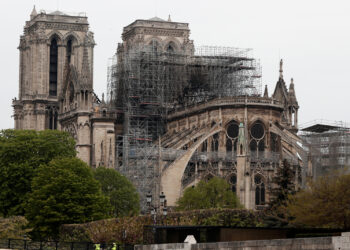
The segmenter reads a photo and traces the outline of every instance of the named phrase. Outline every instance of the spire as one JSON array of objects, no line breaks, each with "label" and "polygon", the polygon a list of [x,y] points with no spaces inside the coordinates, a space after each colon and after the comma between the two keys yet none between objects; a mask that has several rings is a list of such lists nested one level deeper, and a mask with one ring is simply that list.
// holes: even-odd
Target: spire
[{"label": "spire", "polygon": [[292,77],[291,79],[291,84],[290,82],[289,92],[292,88],[294,92],[294,81]]},{"label": "spire", "polygon": [[172,22],[170,15],[169,13],[168,18],[167,22],[168,20],[168,22]]},{"label": "spire", "polygon": [[267,85],[265,85],[264,96],[262,97],[266,98],[270,97],[268,95],[268,90]]},{"label": "spire", "polygon": [[291,79],[291,83],[290,84],[288,93],[289,99],[291,103],[292,104],[296,104],[297,106],[297,101],[295,93],[294,85],[294,81],[292,77]]},{"label": "spire", "polygon": [[37,16],[37,12],[35,6],[35,4],[33,8],[33,9],[30,15],[30,19],[32,20],[33,18]]},{"label": "spire", "polygon": [[280,72],[279,78],[282,79],[283,79],[283,61],[281,58],[280,63],[280,67],[279,74]]}]

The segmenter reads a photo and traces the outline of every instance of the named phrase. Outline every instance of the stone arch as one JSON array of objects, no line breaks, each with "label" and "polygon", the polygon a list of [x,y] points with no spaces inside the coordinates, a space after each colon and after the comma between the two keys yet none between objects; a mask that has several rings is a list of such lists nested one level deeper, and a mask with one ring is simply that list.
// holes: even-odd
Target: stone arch
[{"label": "stone arch", "polygon": [[56,38],[57,43],[58,45],[62,45],[63,41],[63,36],[59,31],[55,30],[52,31],[47,35],[48,39],[48,44],[50,47],[52,39],[55,38]]},{"label": "stone arch", "polygon": [[149,38],[145,41],[145,44],[150,45],[152,45],[150,44],[154,41],[158,42],[159,45],[162,50],[163,46],[163,42],[159,37],[153,36]]},{"label": "stone arch", "polygon": [[[205,132],[203,128],[198,131],[198,132],[193,135],[189,136],[187,136],[184,138],[178,138],[179,140],[172,148],[176,149],[180,149],[187,144],[188,144],[198,137],[203,135]],[[193,131],[199,128],[197,127],[193,128],[195,129],[192,128]],[[184,128],[183,129],[184,131]]]},{"label": "stone arch", "polygon": [[62,38],[63,43],[65,44],[69,41],[67,40],[74,38],[72,39],[76,41],[76,45],[80,45],[82,43],[80,38],[79,37],[75,32],[71,31],[69,32],[67,32]]},{"label": "stone arch", "polygon": [[181,180],[182,184],[182,186],[184,189],[191,183],[195,181],[195,178],[196,166],[194,162],[189,162],[186,167],[184,173],[184,174]]},{"label": "stone arch", "polygon": [[[268,131],[268,127],[262,120],[258,118],[259,119],[255,119],[251,122],[250,123],[248,127],[249,143],[249,147],[251,152],[255,150],[257,155],[259,151],[265,151],[266,141],[267,143]],[[258,124],[262,125],[262,131],[260,127],[260,130],[259,128]]]},{"label": "stone arch", "polygon": [[267,191],[266,185],[267,187],[266,179],[263,175],[259,174],[254,174],[253,180],[255,191],[255,205],[265,205],[266,199],[266,189]]},{"label": "stone arch", "polygon": [[267,130],[268,126],[269,125],[260,118],[255,118],[249,122],[248,127],[250,131],[250,128],[256,123],[261,122],[259,123],[263,124],[265,130]]},{"label": "stone arch", "polygon": [[181,180],[188,163],[191,158],[195,152],[203,142],[213,135],[223,130],[223,128],[219,125],[207,130],[207,134],[202,136],[186,151],[164,170],[161,177],[161,188],[164,193],[167,197],[168,202],[169,206],[174,206],[177,199],[180,197],[182,189],[181,188]]},{"label": "stone arch", "polygon": [[169,38],[167,39],[163,42],[164,46],[163,49],[166,53],[167,51],[167,49],[169,45],[172,45],[174,49],[174,52],[176,52],[180,50],[181,46],[175,39]]}]

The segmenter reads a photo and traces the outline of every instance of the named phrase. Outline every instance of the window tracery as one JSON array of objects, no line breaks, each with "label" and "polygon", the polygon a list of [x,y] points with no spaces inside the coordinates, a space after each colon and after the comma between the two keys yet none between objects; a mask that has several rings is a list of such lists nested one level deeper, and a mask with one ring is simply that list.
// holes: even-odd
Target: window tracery
[{"label": "window tracery", "polygon": [[256,175],[254,176],[255,192],[255,204],[258,205],[264,205],[265,203],[265,185],[261,176],[260,175]]}]

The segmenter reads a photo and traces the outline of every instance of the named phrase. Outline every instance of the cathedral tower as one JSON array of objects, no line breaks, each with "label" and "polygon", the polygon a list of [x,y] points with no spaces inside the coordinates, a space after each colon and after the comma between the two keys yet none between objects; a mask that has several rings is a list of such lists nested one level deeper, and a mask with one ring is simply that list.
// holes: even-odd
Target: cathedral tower
[{"label": "cathedral tower", "polygon": [[13,100],[15,126],[16,129],[33,129],[37,130],[52,129],[58,129],[60,125],[58,121],[59,107],[59,97],[64,89],[65,69],[72,64],[76,70],[76,75],[82,75],[84,57],[88,59],[89,73],[89,78],[92,79],[92,67],[94,40],[93,39],[93,33],[89,32],[89,25],[86,16],[78,15],[69,15],[59,11],[48,13],[41,11],[39,14],[34,8],[30,16],[30,21],[27,21],[24,27],[24,33],[21,37],[19,46],[20,54],[19,91],[18,99]]}]

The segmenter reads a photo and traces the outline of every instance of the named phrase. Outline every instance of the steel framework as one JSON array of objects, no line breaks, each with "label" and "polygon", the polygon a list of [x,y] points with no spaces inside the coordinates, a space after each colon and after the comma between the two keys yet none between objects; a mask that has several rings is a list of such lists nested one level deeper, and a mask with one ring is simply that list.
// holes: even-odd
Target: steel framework
[{"label": "steel framework", "polygon": [[119,50],[110,61],[108,69],[108,86],[107,97],[110,107],[118,110],[120,114],[118,121],[122,128],[116,139],[116,168],[130,179],[136,186],[143,200],[148,192],[159,193],[158,180],[160,173],[160,162],[162,158],[162,151],[166,152],[163,157],[180,154],[176,150],[162,149],[159,137],[165,133],[165,124],[167,115],[169,111],[221,97],[246,96],[261,96],[261,71],[259,61],[250,56],[251,50],[225,47],[204,46],[195,48],[194,54],[183,52],[164,52],[151,45],[139,45],[131,48]]}]

